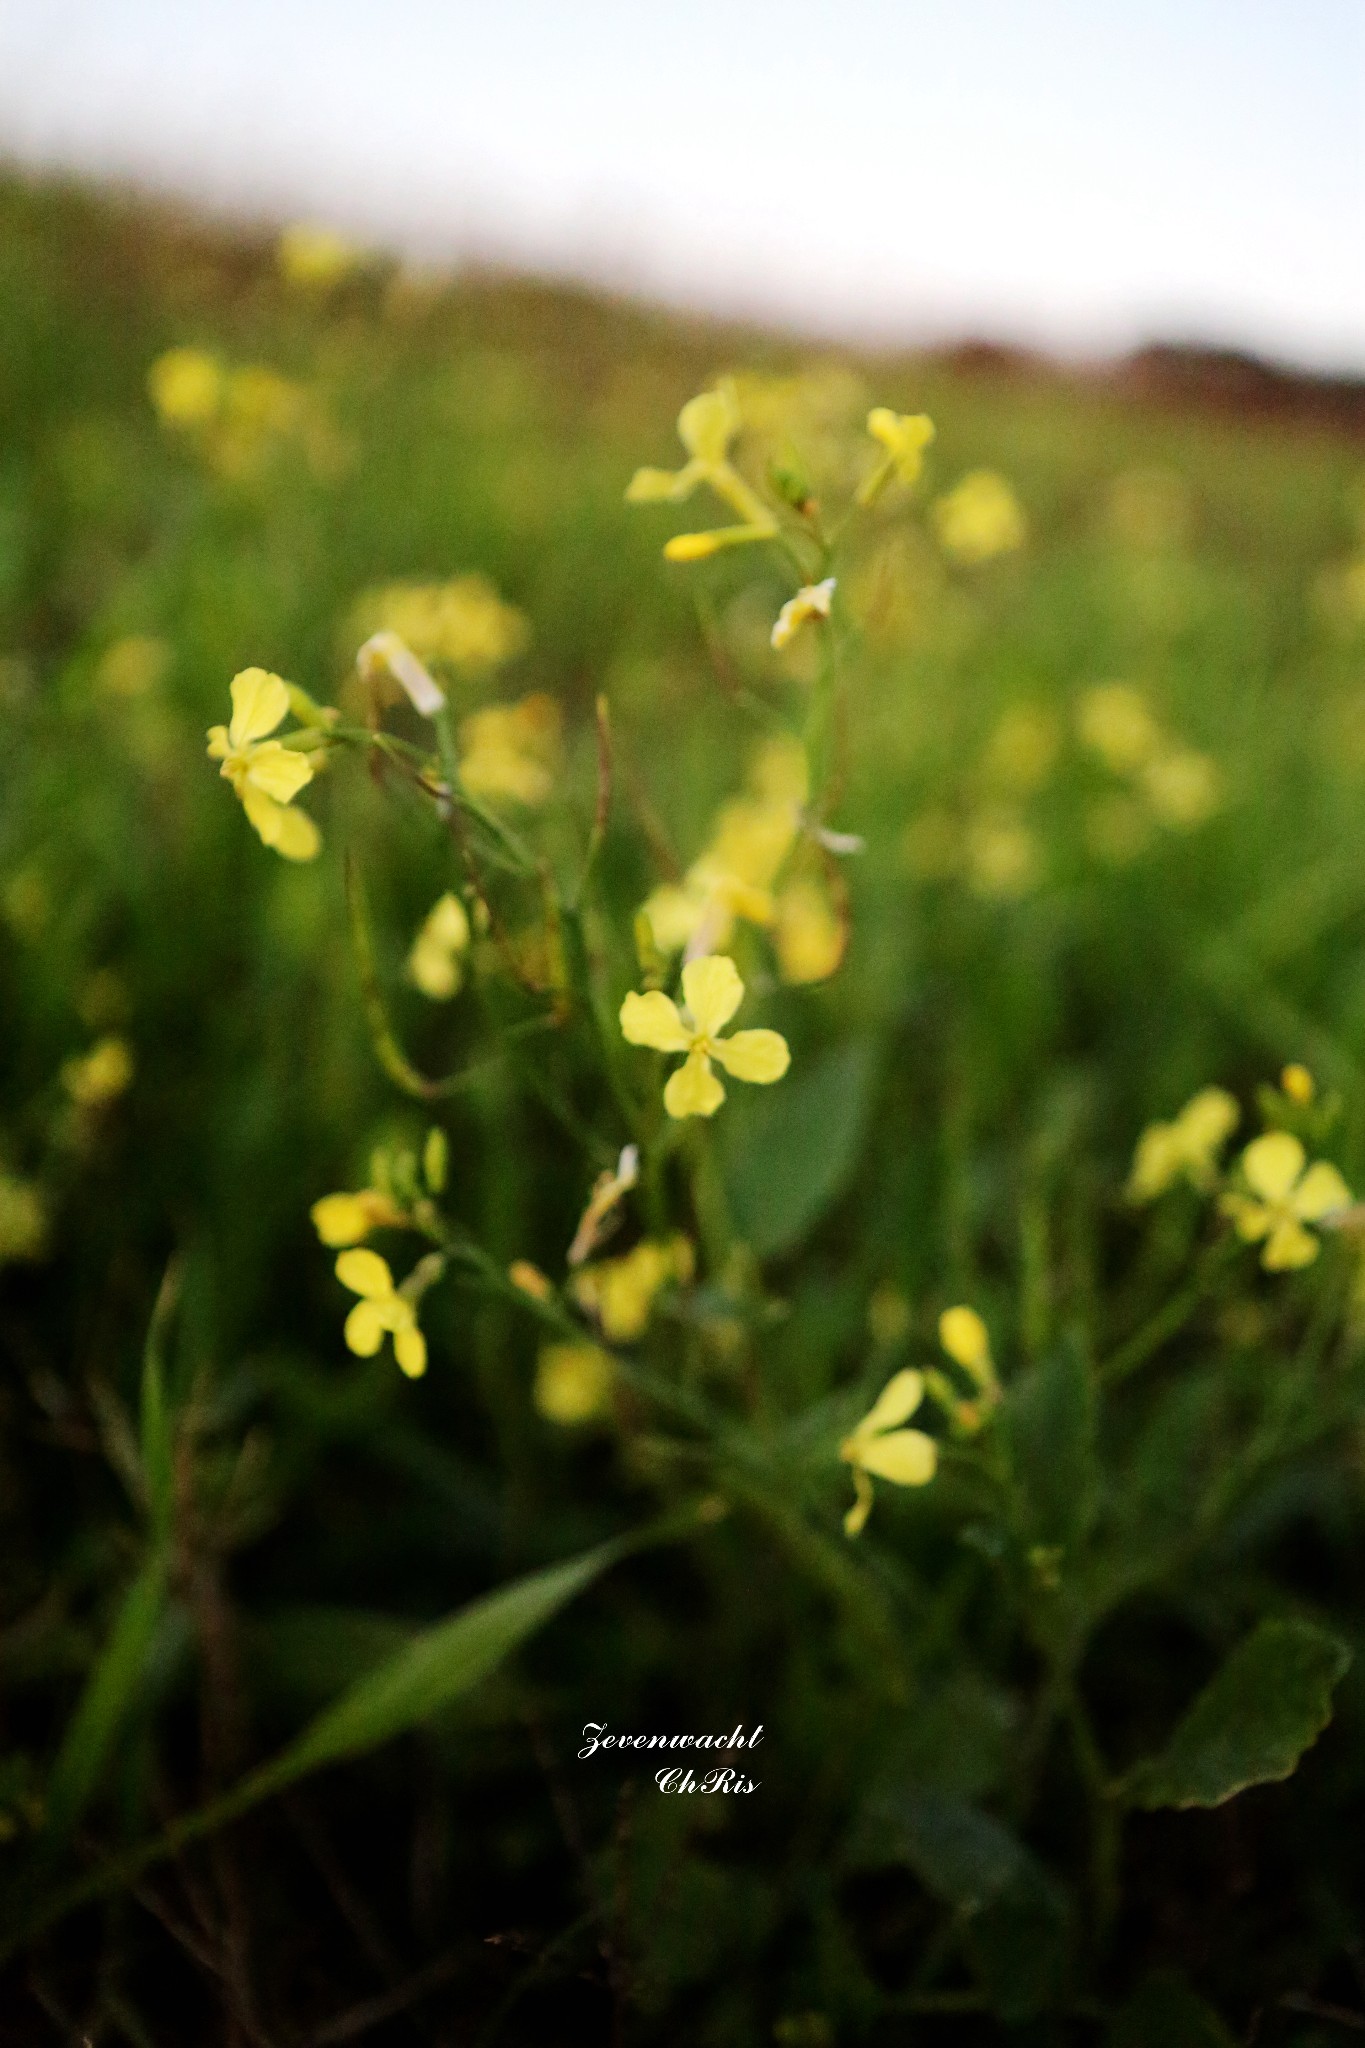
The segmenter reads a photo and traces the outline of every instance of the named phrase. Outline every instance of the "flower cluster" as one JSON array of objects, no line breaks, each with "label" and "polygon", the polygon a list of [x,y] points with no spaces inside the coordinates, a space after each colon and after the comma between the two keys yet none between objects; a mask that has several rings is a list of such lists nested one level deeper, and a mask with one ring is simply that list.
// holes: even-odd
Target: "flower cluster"
[{"label": "flower cluster", "polygon": [[467,573],[442,582],[394,581],[365,590],[355,601],[345,624],[344,637],[348,647],[379,632],[392,632],[424,662],[435,663],[463,678],[478,678],[506,665],[526,650],[531,632],[524,615],[504,601],[488,578],[478,573]]}]

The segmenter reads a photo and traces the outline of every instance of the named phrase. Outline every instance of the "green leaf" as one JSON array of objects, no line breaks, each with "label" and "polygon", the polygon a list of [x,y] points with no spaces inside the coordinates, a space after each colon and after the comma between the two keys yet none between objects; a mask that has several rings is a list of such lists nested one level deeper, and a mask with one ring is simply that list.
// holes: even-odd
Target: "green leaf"
[{"label": "green leaf", "polygon": [[1123,1792],[1129,1804],[1149,1809],[1218,1806],[1251,1785],[1287,1778],[1331,1718],[1333,1692],[1351,1661],[1351,1652],[1336,1636],[1306,1620],[1264,1620],[1233,1652],[1187,1713],[1161,1755],[1141,1762],[1129,1773]]},{"label": "green leaf", "polygon": [[1026,1538],[1033,1544],[1069,1550],[1088,1532],[1095,1514],[1097,1465],[1094,1378],[1079,1340],[1067,1336],[1038,1367],[1012,1383],[1006,1412],[1011,1456]]},{"label": "green leaf", "polygon": [[141,1687],[165,1603],[169,1563],[164,1551],[156,1550],[127,1591],[106,1644],[90,1676],[68,1726],[50,1774],[46,1792],[46,1833],[53,1846],[67,1838],[81,1817],[98,1783],[99,1775]]},{"label": "green leaf", "polygon": [[847,1186],[858,1161],[871,1106],[875,1071],[871,1044],[860,1041],[832,1049],[794,1067],[790,1076],[771,1089],[744,1092],[733,1090],[723,1126],[723,1174],[736,1230],[760,1258],[791,1249],[814,1226]]},{"label": "green leaf", "polygon": [[1163,1971],[1149,1977],[1113,2019],[1108,2035],[1108,2048],[1150,2048],[1157,2042],[1164,2048],[1233,2048],[1233,2037],[1213,2010],[1200,1999],[1177,1974]]}]

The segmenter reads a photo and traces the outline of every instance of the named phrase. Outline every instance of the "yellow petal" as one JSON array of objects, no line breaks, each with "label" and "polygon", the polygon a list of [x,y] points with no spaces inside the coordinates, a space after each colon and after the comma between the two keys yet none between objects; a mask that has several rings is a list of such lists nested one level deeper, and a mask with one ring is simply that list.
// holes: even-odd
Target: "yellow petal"
[{"label": "yellow petal", "polygon": [[1277,1224],[1267,1241],[1261,1257],[1262,1266],[1269,1271],[1298,1269],[1312,1263],[1317,1256],[1320,1248],[1318,1240],[1299,1223],[1291,1218],[1286,1218]]},{"label": "yellow petal", "polygon": [[560,1343],[546,1346],[539,1355],[534,1392],[535,1407],[546,1419],[567,1426],[591,1419],[608,1407],[613,1374],[609,1357],[598,1347],[587,1343]]},{"label": "yellow petal", "polygon": [[682,983],[684,1000],[698,1034],[712,1038],[733,1016],[743,1000],[744,985],[732,960],[724,956],[710,956],[687,963],[683,970]]},{"label": "yellow petal", "polygon": [[1336,1168],[1327,1162],[1318,1162],[1309,1169],[1291,1197],[1291,1207],[1297,1217],[1305,1221],[1316,1221],[1336,1211],[1348,1207],[1352,1201],[1351,1191]]},{"label": "yellow petal", "polygon": [[1217,1149],[1236,1127],[1241,1115],[1237,1102],[1227,1091],[1217,1087],[1208,1087],[1198,1092],[1182,1109],[1176,1121],[1176,1127],[1184,1144],[1193,1152],[1206,1155]]},{"label": "yellow petal", "polygon": [[1243,1174],[1254,1193],[1269,1202],[1281,1202],[1286,1199],[1303,1170],[1305,1159],[1304,1149],[1298,1139],[1285,1132],[1276,1131],[1268,1133],[1252,1141],[1243,1152],[1241,1163]]},{"label": "yellow petal", "polygon": [[689,454],[709,466],[720,464],[740,424],[739,409],[732,389],[725,383],[688,401],[680,413],[676,424],[679,437]]},{"label": "yellow petal", "polygon": [[651,991],[644,994],[633,992],[627,995],[621,1007],[620,1020],[622,1034],[628,1043],[667,1052],[685,1052],[691,1048],[693,1034],[684,1027],[676,1005],[662,991]]},{"label": "yellow petal", "polygon": [[311,1206],[310,1216],[321,1243],[334,1248],[358,1245],[375,1225],[370,1198],[364,1193],[339,1192],[321,1198]]},{"label": "yellow petal", "polygon": [[237,673],[230,686],[233,711],[229,732],[230,745],[234,748],[241,748],[270,734],[284,720],[289,708],[287,686],[279,676],[258,667],[252,667]]},{"label": "yellow petal", "polygon": [[712,1115],[725,1099],[724,1088],[714,1073],[709,1059],[698,1051],[693,1051],[683,1065],[670,1078],[664,1090],[663,1101],[667,1113],[675,1119]]},{"label": "yellow petal", "polygon": [[974,1372],[991,1356],[989,1336],[982,1319],[972,1307],[959,1305],[946,1310],[940,1318],[938,1328],[940,1343],[949,1357],[969,1371]]},{"label": "yellow petal", "polygon": [[843,1524],[845,1534],[851,1538],[858,1536],[866,1525],[873,1504],[874,1492],[870,1481],[862,1471],[855,1470],[853,1477],[856,1497],[854,1505],[846,1512]]},{"label": "yellow petal", "polygon": [[406,1323],[394,1333],[394,1349],[397,1362],[403,1373],[410,1378],[420,1377],[427,1368],[427,1349],[424,1336],[414,1319],[411,1323]]},{"label": "yellow petal", "polygon": [[312,762],[304,755],[288,748],[275,741],[268,741],[253,748],[246,770],[246,781],[279,804],[286,804],[313,780],[314,770]]},{"label": "yellow petal", "polygon": [[1231,1219],[1238,1234],[1246,1242],[1254,1242],[1266,1236],[1275,1222],[1274,1213],[1260,1202],[1234,1192],[1229,1192],[1222,1196],[1219,1207]]},{"label": "yellow petal", "polygon": [[1150,1126],[1142,1133],[1136,1149],[1126,1192],[1130,1200],[1139,1203],[1150,1201],[1164,1193],[1180,1175],[1186,1162],[1174,1125],[1167,1123],[1158,1123]]},{"label": "yellow petal", "polygon": [[860,1462],[866,1472],[900,1485],[919,1486],[927,1483],[934,1477],[937,1461],[937,1447],[933,1438],[918,1430],[908,1429],[872,1438],[864,1443]]},{"label": "yellow petal", "polygon": [[287,859],[298,862],[306,862],[316,857],[322,847],[321,835],[313,819],[300,809],[280,808],[275,827],[274,849]]},{"label": "yellow petal", "polygon": [[379,1254],[367,1249],[351,1249],[342,1252],[336,1262],[335,1269],[337,1277],[345,1287],[371,1301],[383,1300],[395,1292],[390,1266]]},{"label": "yellow petal", "polygon": [[672,954],[682,950],[692,938],[706,914],[707,905],[704,893],[666,883],[655,889],[642,907],[656,946],[661,953]]},{"label": "yellow petal", "polygon": [[921,1406],[924,1390],[923,1375],[916,1370],[907,1368],[896,1373],[887,1383],[871,1409],[858,1425],[850,1444],[861,1445],[866,1438],[882,1431],[894,1429],[906,1421]]},{"label": "yellow petal", "polygon": [[228,730],[225,725],[217,724],[207,730],[207,755],[213,759],[224,759],[230,750]]},{"label": "yellow petal", "polygon": [[677,472],[647,467],[638,469],[632,477],[625,493],[627,502],[636,503],[675,501],[685,498],[702,478],[704,465],[694,462],[690,462]]},{"label": "yellow petal", "polygon": [[790,1064],[790,1053],[785,1039],[777,1032],[766,1029],[743,1030],[726,1039],[713,1041],[712,1054],[728,1072],[736,1078],[750,1083],[769,1084],[779,1080],[787,1071]]},{"label": "yellow petal", "polygon": [[382,1343],[385,1330],[384,1320],[373,1302],[362,1300],[355,1305],[347,1316],[344,1328],[344,1337],[347,1347],[357,1356],[370,1357],[376,1354]]}]

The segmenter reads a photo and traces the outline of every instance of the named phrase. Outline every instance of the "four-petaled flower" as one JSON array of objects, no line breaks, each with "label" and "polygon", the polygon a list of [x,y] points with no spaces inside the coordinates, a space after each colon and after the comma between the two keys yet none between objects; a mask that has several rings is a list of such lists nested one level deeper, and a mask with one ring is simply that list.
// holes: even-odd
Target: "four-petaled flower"
[{"label": "four-petaled flower", "polygon": [[1342,1176],[1332,1164],[1320,1161],[1306,1168],[1305,1148],[1288,1132],[1272,1131],[1252,1141],[1241,1155],[1240,1172],[1250,1193],[1228,1192],[1222,1198],[1221,1206],[1245,1242],[1263,1242],[1261,1266],[1274,1272],[1310,1265],[1320,1250],[1319,1239],[1304,1225],[1319,1222],[1349,1206],[1353,1197]]},{"label": "four-petaled flower", "polygon": [[771,538],[778,530],[770,509],[734,468],[727,453],[742,421],[733,386],[728,380],[688,401],[678,416],[677,431],[690,459],[677,472],[645,467],[636,471],[625,493],[629,502],[682,501],[704,482],[740,515],[741,525],[674,536],[664,547],[665,558],[676,561],[698,560],[730,545]]},{"label": "four-petaled flower", "polygon": [[392,1335],[395,1356],[400,1369],[410,1378],[420,1377],[426,1370],[427,1350],[413,1301],[395,1287],[389,1264],[379,1254],[367,1249],[344,1250],[336,1261],[336,1275],[344,1286],[361,1297],[347,1316],[343,1334],[348,1348],[359,1357],[375,1356],[386,1333]]},{"label": "four-petaled flower", "polygon": [[229,726],[216,725],[208,731],[208,755],[222,763],[220,774],[229,781],[262,842],[293,861],[310,861],[320,851],[321,839],[315,823],[305,813],[289,808],[295,796],[313,780],[314,767],[307,755],[270,737],[291,708],[287,685],[279,676],[255,667],[236,674],[231,683],[233,713]]},{"label": "four-petaled flower", "polygon": [[620,1011],[621,1030],[628,1043],[686,1056],[683,1066],[673,1073],[664,1090],[664,1106],[671,1117],[711,1116],[725,1099],[725,1089],[711,1066],[714,1059],[735,1078],[759,1084],[774,1083],[787,1072],[791,1054],[781,1034],[767,1029],[743,1030],[724,1040],[717,1035],[740,1007],[745,987],[731,959],[712,955],[687,963],[682,972],[683,1009],[660,991],[627,994]]},{"label": "four-petaled flower", "polygon": [[1152,1201],[1183,1177],[1202,1193],[1211,1190],[1217,1173],[1217,1154],[1240,1120],[1238,1105],[1228,1092],[1212,1085],[1197,1092],[1172,1121],[1153,1123],[1143,1132],[1137,1146],[1127,1188],[1128,1198],[1137,1204]]},{"label": "four-petaled flower", "polygon": [[901,415],[886,407],[875,407],[868,413],[866,424],[868,432],[886,451],[858,490],[857,501],[864,506],[872,504],[893,476],[909,486],[916,482],[923,467],[924,452],[935,437],[934,423],[925,415]]},{"label": "four-petaled flower", "polygon": [[829,619],[837,579],[831,576],[816,584],[804,586],[782,606],[770,636],[773,649],[779,651],[786,647],[804,624],[814,621],[825,621]]},{"label": "four-petaled flower", "polygon": [[935,1440],[923,1431],[902,1427],[920,1407],[925,1392],[923,1374],[908,1368],[894,1374],[870,1410],[840,1447],[839,1458],[852,1467],[856,1498],[844,1519],[845,1534],[855,1538],[866,1524],[873,1502],[872,1476],[903,1486],[926,1485],[935,1475],[938,1454]]}]

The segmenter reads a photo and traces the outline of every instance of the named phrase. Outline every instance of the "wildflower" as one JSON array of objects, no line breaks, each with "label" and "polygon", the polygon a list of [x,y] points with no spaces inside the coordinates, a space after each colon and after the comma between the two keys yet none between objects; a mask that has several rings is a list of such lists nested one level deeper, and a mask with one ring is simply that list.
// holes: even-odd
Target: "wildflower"
[{"label": "wildflower", "polygon": [[110,1035],[102,1039],[85,1054],[67,1060],[62,1067],[62,1082],[73,1102],[81,1109],[96,1109],[113,1100],[126,1091],[134,1076],[134,1061],[132,1052],[124,1038]]},{"label": "wildflower", "polygon": [[1006,901],[1024,897],[1039,881],[1041,865],[1037,838],[1027,825],[1011,811],[991,809],[983,813],[969,823],[964,844],[969,884],[975,894],[987,900]]},{"label": "wildflower", "polygon": [[837,580],[831,576],[817,584],[804,586],[782,606],[771,633],[771,647],[779,651],[785,648],[803,625],[811,621],[828,621]]},{"label": "wildflower", "polygon": [[444,708],[447,699],[424,665],[397,633],[382,630],[371,635],[357,651],[354,664],[362,682],[372,689],[386,676],[396,681],[419,713],[429,719]]},{"label": "wildflower", "polygon": [[1218,1169],[1217,1154],[1240,1120],[1238,1105],[1228,1092],[1212,1085],[1197,1092],[1172,1121],[1152,1123],[1140,1136],[1127,1186],[1128,1200],[1141,1204],[1155,1199],[1182,1178],[1205,1194],[1212,1188]]},{"label": "wildflower", "polygon": [[646,1240],[621,1257],[585,1267],[575,1275],[571,1289],[578,1304],[595,1316],[605,1336],[614,1343],[631,1343],[644,1334],[657,1295],[673,1281],[685,1286],[692,1278],[694,1267],[693,1247],[685,1237],[677,1235],[666,1241]]},{"label": "wildflower", "polygon": [[438,661],[466,676],[477,676],[501,667],[523,652],[530,639],[529,625],[522,614],[504,601],[488,578],[473,572],[441,582],[397,581],[364,591],[353,606],[348,632],[363,640],[382,632],[391,633],[422,662]]},{"label": "wildflower", "polygon": [[297,288],[327,290],[358,269],[363,256],[355,245],[331,229],[306,223],[295,223],[285,228],[279,236],[276,251],[278,267],[286,282]]},{"label": "wildflower", "polygon": [[1023,547],[1027,528],[1022,510],[1008,482],[996,473],[985,469],[970,472],[950,491],[936,501],[930,513],[943,550],[964,563],[977,564]]},{"label": "wildflower", "polygon": [[740,515],[740,525],[674,536],[664,547],[665,558],[674,561],[700,560],[724,547],[772,537],[777,531],[776,520],[762,500],[733,467],[728,452],[742,421],[733,385],[727,380],[687,402],[678,416],[677,431],[690,459],[677,472],[645,467],[636,471],[626,490],[627,502],[681,502],[703,483]]},{"label": "wildflower", "polygon": [[0,1169],[0,1265],[12,1261],[34,1260],[40,1257],[47,1237],[47,1215],[40,1190],[35,1184],[21,1180]]},{"label": "wildflower", "polygon": [[468,916],[458,896],[447,891],[435,904],[420,928],[409,953],[407,965],[409,977],[418,989],[432,1001],[448,1001],[458,993],[463,979],[462,957],[469,947],[471,935]]},{"label": "wildflower", "polygon": [[871,505],[893,476],[906,485],[914,485],[923,469],[924,452],[934,439],[935,427],[926,415],[901,415],[886,407],[878,407],[869,412],[866,422],[867,431],[883,448],[885,453],[857,491],[857,502],[864,506]]},{"label": "wildflower", "polygon": [[460,780],[466,792],[474,798],[506,798],[531,808],[544,803],[553,789],[560,733],[560,714],[556,702],[544,693],[534,693],[516,704],[490,706],[462,720],[460,731],[461,757]]},{"label": "wildflower", "polygon": [[153,406],[162,425],[169,428],[192,429],[206,425],[216,417],[222,404],[225,390],[224,372],[216,357],[197,349],[178,346],[156,358],[148,373],[148,388]]},{"label": "wildflower", "polygon": [[172,661],[172,650],[164,640],[148,635],[130,635],[112,643],[101,656],[95,672],[96,685],[104,693],[114,698],[131,699],[146,695],[153,691],[163,679]]},{"label": "wildflower", "polygon": [[523,1259],[516,1259],[508,1266],[508,1279],[518,1290],[534,1300],[543,1302],[551,1298],[554,1291],[552,1283],[546,1275],[530,1261]]},{"label": "wildflower", "polygon": [[1265,1242],[1260,1264],[1270,1272],[1309,1265],[1318,1255],[1320,1242],[1304,1225],[1318,1223],[1351,1205],[1351,1192],[1334,1165],[1320,1161],[1307,1168],[1305,1151],[1298,1139],[1285,1131],[1271,1131],[1252,1141],[1241,1155],[1240,1173],[1250,1193],[1228,1192],[1220,1204],[1245,1242]]},{"label": "wildflower", "polygon": [[1161,732],[1142,693],[1128,684],[1113,682],[1094,686],[1083,693],[1077,704],[1077,731],[1084,745],[1099,756],[1110,769],[1119,774],[1134,773],[1156,757],[1161,745]]},{"label": "wildflower", "polygon": [[1192,749],[1175,748],[1160,754],[1147,764],[1143,774],[1142,787],[1152,810],[1163,824],[1175,829],[1191,829],[1204,823],[1219,808],[1218,769],[1210,756]]},{"label": "wildflower", "polygon": [[288,687],[278,675],[254,667],[235,675],[231,685],[233,713],[230,725],[209,728],[208,756],[222,761],[221,775],[230,781],[251,823],[263,843],[293,861],[310,861],[320,851],[321,840],[316,825],[306,814],[289,808],[294,797],[313,779],[314,767],[306,755],[270,737],[289,711]]},{"label": "wildflower", "polygon": [[1018,704],[1004,711],[990,736],[983,764],[985,778],[993,788],[1014,795],[1028,795],[1046,783],[1058,752],[1058,735],[1052,717],[1038,705]]},{"label": "wildflower", "polygon": [[839,1448],[840,1459],[852,1466],[856,1500],[844,1518],[845,1534],[855,1538],[864,1528],[873,1504],[873,1475],[903,1486],[921,1486],[933,1479],[937,1464],[937,1447],[933,1438],[920,1430],[901,1427],[920,1406],[924,1395],[924,1376],[911,1368],[895,1373],[869,1411]]},{"label": "wildflower", "polygon": [[608,1218],[631,1189],[637,1184],[639,1171],[639,1151],[632,1143],[622,1149],[615,1170],[605,1170],[597,1176],[588,1202],[567,1252],[567,1262],[571,1267],[580,1265],[589,1257],[602,1237]]},{"label": "wildflower", "polygon": [[960,1431],[974,1434],[1001,1401],[1001,1392],[991,1351],[988,1331],[980,1315],[969,1306],[960,1305],[947,1309],[939,1318],[938,1331],[940,1343],[946,1355],[966,1373],[973,1383],[974,1399],[961,1399],[945,1374],[925,1372],[926,1385]]},{"label": "wildflower", "polygon": [[1313,1075],[1306,1067],[1298,1063],[1290,1063],[1283,1068],[1280,1077],[1280,1086],[1284,1094],[1298,1107],[1309,1107],[1315,1099],[1316,1087]]},{"label": "wildflower", "polygon": [[781,1034],[767,1029],[743,1030],[724,1040],[717,1035],[741,1005],[745,987],[731,959],[712,955],[687,963],[682,972],[683,1011],[661,991],[627,994],[620,1011],[621,1030],[628,1043],[686,1056],[683,1066],[673,1073],[664,1090],[664,1108],[674,1118],[712,1115],[725,1099],[725,1089],[711,1067],[714,1058],[735,1078],[764,1085],[778,1081],[787,1071],[791,1054]]},{"label": "wildflower", "polygon": [[344,1249],[336,1261],[336,1275],[344,1286],[361,1297],[348,1314],[344,1328],[346,1346],[358,1357],[373,1357],[380,1349],[385,1333],[392,1335],[395,1356],[400,1369],[410,1378],[420,1377],[426,1370],[427,1350],[412,1298],[395,1288],[389,1264],[375,1252],[365,1249]]},{"label": "wildflower", "polygon": [[665,955],[687,948],[695,957],[727,944],[736,918],[762,926],[773,924],[776,913],[773,885],[800,832],[808,790],[808,766],[803,745],[795,738],[781,737],[765,742],[751,763],[747,779],[749,793],[720,807],[710,842],[679,884],[666,884],[652,892],[642,909],[654,944]]},{"label": "wildflower", "polygon": [[798,877],[783,887],[776,900],[773,941],[782,980],[789,985],[810,985],[829,979],[841,965],[847,942],[847,925],[831,901],[828,891],[813,877]]},{"label": "wildflower", "polygon": [[367,1188],[352,1192],[337,1192],[320,1198],[310,1208],[310,1217],[321,1244],[336,1249],[361,1244],[375,1229],[406,1226],[410,1218],[387,1193],[377,1188]]},{"label": "wildflower", "polygon": [[608,1409],[612,1383],[611,1360],[601,1348],[589,1342],[575,1343],[565,1342],[546,1345],[539,1354],[533,1397],[536,1408],[545,1419],[566,1426],[589,1421]]}]

